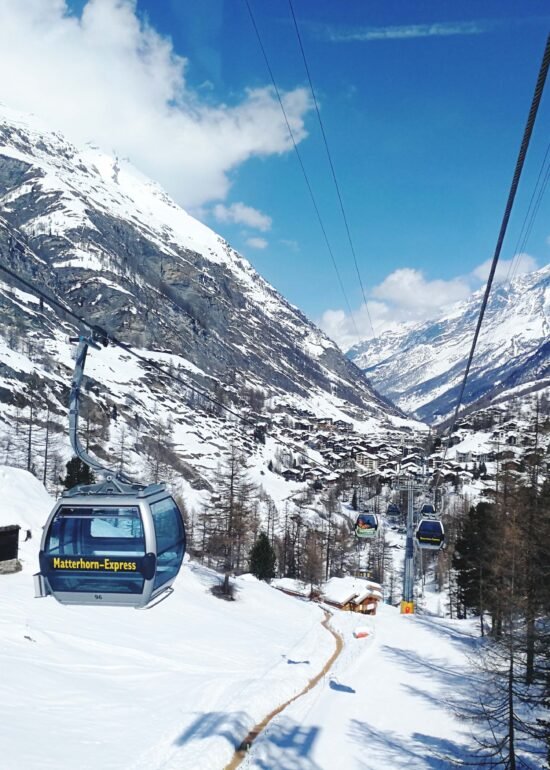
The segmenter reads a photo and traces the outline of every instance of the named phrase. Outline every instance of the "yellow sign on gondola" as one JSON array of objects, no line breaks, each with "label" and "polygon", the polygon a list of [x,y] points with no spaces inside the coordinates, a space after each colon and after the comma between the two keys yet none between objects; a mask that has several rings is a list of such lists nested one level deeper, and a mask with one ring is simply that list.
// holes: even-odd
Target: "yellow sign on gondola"
[{"label": "yellow sign on gondola", "polygon": [[414,602],[412,601],[406,601],[402,600],[401,603],[400,608],[401,614],[414,614]]},{"label": "yellow sign on gondola", "polygon": [[61,558],[56,556],[51,558],[51,568],[54,570],[85,570],[108,571],[118,572],[119,571],[137,571],[138,565],[136,561],[115,559],[105,557],[100,560],[86,558],[81,556],[73,558]]}]

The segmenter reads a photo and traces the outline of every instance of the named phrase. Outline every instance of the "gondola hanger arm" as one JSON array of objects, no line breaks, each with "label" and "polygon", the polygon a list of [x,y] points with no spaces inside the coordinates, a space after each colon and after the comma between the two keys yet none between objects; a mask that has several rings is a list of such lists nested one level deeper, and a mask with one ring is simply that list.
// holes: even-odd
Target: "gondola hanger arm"
[{"label": "gondola hanger arm", "polygon": [[132,481],[118,471],[105,467],[88,453],[81,444],[78,434],[78,427],[80,400],[80,392],[83,379],[88,347],[100,349],[102,344],[106,346],[108,342],[108,334],[98,326],[93,328],[91,335],[80,335],[74,338],[70,338],[70,342],[79,343],[76,353],[75,364],[69,401],[69,429],[71,445],[76,456],[104,480],[117,480],[128,483]]}]

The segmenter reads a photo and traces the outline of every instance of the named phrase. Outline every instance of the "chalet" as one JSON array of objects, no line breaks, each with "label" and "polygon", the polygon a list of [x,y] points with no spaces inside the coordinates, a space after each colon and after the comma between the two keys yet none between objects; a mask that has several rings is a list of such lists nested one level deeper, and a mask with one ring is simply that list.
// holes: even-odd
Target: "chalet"
[{"label": "chalet", "polygon": [[367,442],[362,442],[367,452],[374,454],[378,454],[381,450],[386,448],[386,445],[381,443],[376,442]]},{"label": "chalet", "polygon": [[456,459],[458,463],[467,463],[472,462],[472,452],[470,451],[458,451],[457,449],[456,455]]},{"label": "chalet", "polygon": [[346,441],[341,443],[340,446],[341,451],[345,452],[350,458],[353,454],[354,445]]},{"label": "chalet", "polygon": [[441,454],[434,454],[429,457],[427,463],[429,468],[439,468],[442,466],[444,459]]},{"label": "chalet", "polygon": [[401,474],[408,477],[417,477],[423,474],[423,469],[419,466],[413,463],[411,463],[401,468]]},{"label": "chalet", "polygon": [[439,469],[434,472],[433,477],[434,479],[438,479],[447,482],[454,483],[457,479],[457,472],[453,469],[446,467],[441,468],[443,469]]},{"label": "chalet", "polygon": [[319,449],[324,446],[324,438],[318,435],[314,435],[309,437],[306,443],[309,448],[315,449]]},{"label": "chalet", "polygon": [[321,599],[324,603],[342,610],[372,615],[376,614],[377,607],[382,598],[382,590],[380,584],[363,579],[349,576],[342,578],[331,578],[322,586]]},{"label": "chalet", "polygon": [[520,472],[522,468],[521,463],[514,459],[505,459],[501,465],[501,469],[505,471],[511,471]]},{"label": "chalet", "polygon": [[332,452],[332,453],[325,455],[325,461],[334,469],[351,470],[355,470],[355,464],[352,457],[342,452]]},{"label": "chalet", "polygon": [[339,419],[334,422],[334,428],[344,433],[349,433],[353,432],[353,424],[349,422]]},{"label": "chalet", "polygon": [[401,465],[405,465],[409,463],[419,463],[423,462],[421,456],[417,453],[411,453],[404,457],[401,461]]},{"label": "chalet", "polygon": [[510,460],[514,459],[516,455],[515,454],[511,449],[506,449],[500,451],[496,453],[496,459],[500,461],[509,460]]},{"label": "chalet", "polygon": [[398,467],[398,463],[393,460],[389,460],[379,464],[378,468],[380,471],[385,470],[390,470],[397,471]]},{"label": "chalet", "polygon": [[302,480],[302,471],[295,469],[285,469],[281,474],[285,479],[287,481],[298,481]]},{"label": "chalet", "polygon": [[321,469],[316,467],[308,470],[304,472],[304,479],[309,480],[317,480],[323,477],[326,473]]},{"label": "chalet", "polygon": [[332,430],[333,422],[332,418],[314,418],[310,421],[316,426],[317,430],[328,431]]},{"label": "chalet", "polygon": [[324,460],[332,466],[330,467],[339,467],[340,464],[344,457],[342,454],[332,451],[324,454]]}]

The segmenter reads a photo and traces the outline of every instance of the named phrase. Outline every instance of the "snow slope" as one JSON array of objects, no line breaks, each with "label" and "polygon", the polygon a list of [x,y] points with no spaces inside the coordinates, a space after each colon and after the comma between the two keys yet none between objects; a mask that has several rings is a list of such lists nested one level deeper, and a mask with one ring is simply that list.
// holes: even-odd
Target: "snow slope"
[{"label": "snow slope", "polygon": [[[8,770],[129,769],[180,768],[203,770],[225,767],[236,745],[256,722],[281,702],[291,697],[318,671],[335,646],[331,636],[320,624],[323,614],[318,606],[293,600],[249,576],[237,579],[238,599],[234,604],[214,598],[208,589],[218,580],[212,572],[186,561],[175,585],[175,595],[151,611],[62,607],[52,599],[34,600],[32,574],[36,570],[40,531],[51,502],[37,481],[25,472],[3,467],[0,473],[0,525],[17,522],[32,529],[33,539],[20,545],[24,571],[0,578],[0,666],[3,696],[0,700],[0,742],[3,768]],[[306,666],[290,665],[293,660],[310,660]]]},{"label": "snow slope", "polygon": [[[42,524],[52,501],[35,478],[23,471],[0,466],[0,524],[17,523],[32,530],[33,539],[20,545],[24,572],[0,578],[0,666],[3,696],[0,700],[0,740],[3,767],[13,770],[92,770],[222,770],[249,730],[274,708],[299,692],[334,652],[334,638],[319,624],[323,616],[320,606],[291,598],[247,575],[237,579],[237,602],[224,602],[213,597],[208,589],[218,578],[210,571],[186,560],[172,597],[151,611],[88,607],[62,607],[52,599],[34,600],[32,581]],[[467,731],[446,707],[446,700],[471,687],[466,655],[473,645],[471,624],[434,617],[402,617],[394,607],[382,606],[379,617],[367,619],[336,611],[331,622],[344,638],[344,649],[333,670],[312,691],[282,712],[253,746],[242,767],[297,770],[368,770],[445,767],[434,756],[459,756],[468,742]],[[369,626],[368,639],[353,639],[356,626]]]},{"label": "snow slope", "polygon": [[459,721],[451,711],[451,699],[459,701],[474,687],[466,655],[472,651],[474,643],[470,624],[430,617],[400,615],[398,609],[383,605],[368,639],[353,639],[353,627],[365,624],[349,614],[338,613],[332,622],[344,635],[346,647],[331,673],[319,687],[294,703],[274,720],[254,745],[250,756],[242,765],[243,770],[267,770],[272,768],[300,770],[385,770],[447,768],[450,760],[466,755],[471,743],[468,727]]}]

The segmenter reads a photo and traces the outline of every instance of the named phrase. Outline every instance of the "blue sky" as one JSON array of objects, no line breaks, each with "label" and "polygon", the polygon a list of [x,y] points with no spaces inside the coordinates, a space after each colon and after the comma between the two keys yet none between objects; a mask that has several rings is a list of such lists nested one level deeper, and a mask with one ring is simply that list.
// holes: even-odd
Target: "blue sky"
[{"label": "blue sky", "polygon": [[[483,265],[492,255],[550,22],[550,6],[543,0],[373,1],[292,0],[340,187],[375,330],[378,334],[396,321],[427,317],[482,285]],[[276,80],[287,105],[299,148],[345,288],[345,300],[272,90],[270,78],[244,0],[137,0],[136,4],[122,0],[80,0],[69,4],[75,38],[86,33],[88,50],[98,52],[97,35],[90,44],[91,18],[122,62],[132,44],[143,61],[143,41],[166,58],[148,79],[158,84],[156,96],[144,97],[143,109],[154,127],[154,110],[181,109],[197,118],[202,137],[190,130],[187,154],[197,156],[194,167],[181,151],[181,174],[176,153],[172,161],[134,145],[127,151],[133,162],[160,180],[179,201],[225,237],[254,264],[261,274],[345,346],[371,331],[315,113],[287,0],[249,0]],[[502,259],[510,260],[549,141],[550,97],[544,97]],[[549,195],[545,196],[517,271],[547,264],[550,247]],[[67,27],[66,21],[56,17],[55,0],[39,0],[51,10],[48,24]],[[139,90],[134,67],[127,72],[139,111]],[[38,0],[21,0],[22,14],[35,15]],[[100,143],[111,142],[108,125],[97,126]],[[112,148],[124,152],[123,142],[113,134]],[[123,33],[133,27],[132,39]]]}]

